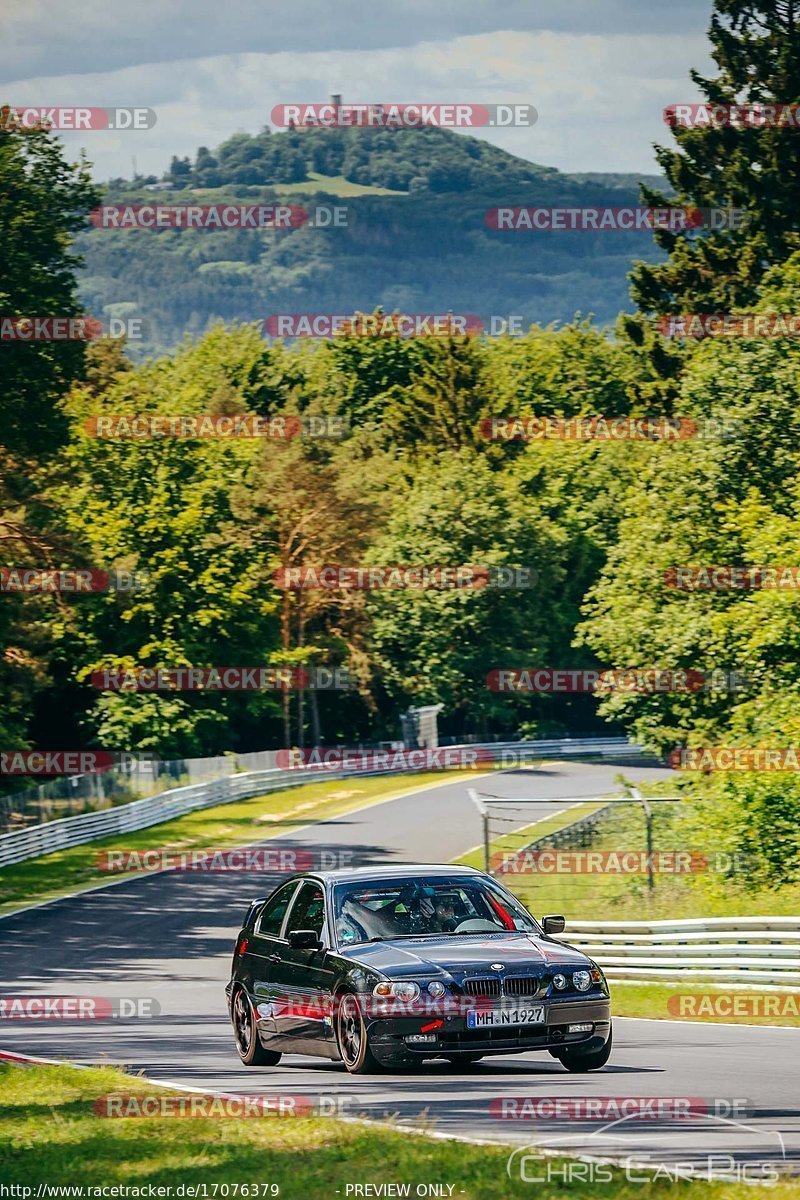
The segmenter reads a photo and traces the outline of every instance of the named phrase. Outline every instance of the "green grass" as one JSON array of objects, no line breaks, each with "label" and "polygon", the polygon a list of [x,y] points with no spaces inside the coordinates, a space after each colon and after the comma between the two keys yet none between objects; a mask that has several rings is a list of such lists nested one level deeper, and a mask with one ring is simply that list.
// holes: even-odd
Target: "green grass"
[{"label": "green grass", "polygon": [[[407,192],[370,185],[364,185],[353,182],[341,175],[331,176],[308,170],[308,179],[302,182],[265,185],[263,190],[282,198],[287,195],[301,196],[322,193],[341,197],[374,196],[408,196]],[[199,188],[181,189],[180,194],[176,199],[181,203],[202,201],[212,203],[234,202],[241,203],[258,203],[258,197],[245,193],[240,193],[234,183],[216,188]],[[155,196],[162,196],[161,203],[169,203],[169,198],[174,196],[173,192],[163,193],[144,193],[150,200]]]},{"label": "green grass", "polygon": [[368,195],[379,196],[407,196],[407,192],[370,185],[363,185],[347,180],[343,175],[333,176],[324,175],[313,171],[308,171],[308,181],[291,184],[275,184],[274,188],[279,195],[290,194],[311,194],[319,192],[345,197],[352,197]]},{"label": "green grass", "polygon": [[[282,1200],[332,1200],[338,1194],[345,1198],[347,1184],[408,1183],[412,1197],[418,1184],[435,1182],[453,1186],[452,1196],[475,1200],[570,1197],[574,1200],[642,1200],[642,1184],[625,1180],[618,1171],[610,1182],[537,1185],[507,1178],[508,1148],[432,1139],[394,1131],[390,1123],[358,1124],[327,1118],[106,1118],[96,1114],[92,1105],[108,1093],[171,1095],[111,1068],[81,1070],[65,1066],[24,1068],[0,1064],[0,1175],[4,1184],[35,1189],[39,1184],[90,1187],[136,1186],[173,1188],[206,1185],[210,1198],[215,1184],[259,1184],[258,1198],[270,1195],[269,1185],[276,1185]],[[647,1185],[647,1196],[711,1200],[752,1200],[753,1190],[745,1185],[670,1182],[662,1178]],[[783,1200],[793,1195],[791,1183],[781,1183],[769,1194]]]},{"label": "green grass", "polygon": [[[646,875],[602,873],[527,873],[505,873],[500,878],[535,912],[559,912],[575,920],[642,920],[724,916],[796,916],[800,908],[800,885],[788,885],[776,890],[747,888],[739,877],[711,872],[676,874],[656,873],[651,891]],[[618,850],[646,851],[645,819],[638,806],[616,807],[598,826],[589,848],[593,851]],[[665,806],[655,813],[653,847],[656,852],[698,851],[713,855],[717,846],[704,844],[698,834],[688,846],[675,812]],[[518,832],[492,841],[491,850],[519,848],[532,839]],[[558,816],[559,825],[569,824],[586,806]],[[534,838],[551,831],[543,824],[534,827]]]},{"label": "green grass", "polygon": [[[565,913],[568,923],[565,936],[569,941],[569,920],[673,919],[694,916],[795,915],[800,911],[800,888],[791,887],[763,893],[747,891],[720,876],[688,875],[657,875],[652,893],[645,877],[602,874],[520,874],[494,872],[534,914]],[[731,1023],[800,1026],[800,990],[790,994],[785,1011],[769,1012],[775,997],[786,998],[786,994],[691,981],[680,984],[628,984],[611,981],[613,1013],[618,1016]],[[591,845],[591,850],[645,849],[644,821],[640,810],[617,809],[600,823]],[[580,805],[490,841],[490,855],[521,849],[526,844],[556,831],[602,806],[601,802]],[[733,1005],[747,1006],[744,1011],[710,1015],[700,1003],[674,1011],[669,1008],[670,999],[685,994],[734,997]],[[654,849],[669,850],[677,848],[676,839],[669,834],[670,819],[657,819]],[[481,846],[455,861],[483,869],[485,852]],[[750,1008],[758,995],[759,1009]]]},{"label": "green grass", "polygon": [[397,776],[321,781],[203,810],[141,830],[106,838],[13,865],[0,871],[0,913],[11,911],[23,905],[70,894],[98,884],[117,880],[122,876],[101,871],[97,857],[108,850],[123,850],[219,848],[249,844],[381,801],[416,791],[423,787],[477,777],[473,771],[447,772],[420,773],[404,777],[401,785]]},{"label": "green grass", "polygon": [[[629,984],[610,981],[613,1015],[654,1019],[704,1021],[710,1023],[761,1025],[779,1025],[800,1028],[800,991],[785,993],[736,988],[735,985],[711,984],[694,981],[674,985],[662,984]],[[723,1011],[710,1016],[703,998],[710,997],[714,1007],[727,1008],[727,1002],[718,998],[731,996],[739,1011]],[[777,1004],[785,1007],[777,1015],[771,1008]],[[690,1002],[681,1001],[684,996],[700,997]]]}]

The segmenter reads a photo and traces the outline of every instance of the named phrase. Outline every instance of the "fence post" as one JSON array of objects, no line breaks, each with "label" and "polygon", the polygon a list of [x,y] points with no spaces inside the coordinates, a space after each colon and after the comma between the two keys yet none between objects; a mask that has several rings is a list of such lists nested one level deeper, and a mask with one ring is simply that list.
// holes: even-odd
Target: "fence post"
[{"label": "fence post", "polygon": [[631,792],[634,797],[640,804],[644,812],[646,823],[646,844],[648,888],[651,893],[655,888],[655,881],[652,857],[653,851],[653,838],[652,823],[653,813],[651,808],[647,801],[635,787],[631,787]]},{"label": "fence post", "polygon": [[468,794],[470,798],[476,806],[482,818],[484,863],[484,869],[486,873],[491,874],[490,867],[490,855],[489,822],[488,809],[481,799],[477,791],[472,788],[468,788]]}]

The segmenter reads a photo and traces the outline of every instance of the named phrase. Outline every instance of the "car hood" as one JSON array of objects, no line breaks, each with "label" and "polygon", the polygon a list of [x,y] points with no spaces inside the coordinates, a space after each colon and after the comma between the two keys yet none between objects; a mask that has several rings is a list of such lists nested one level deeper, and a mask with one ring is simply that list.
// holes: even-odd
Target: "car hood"
[{"label": "car hood", "polygon": [[583,953],[563,943],[523,934],[510,934],[506,937],[455,936],[438,938],[401,939],[359,945],[339,950],[342,956],[379,972],[395,976],[446,973],[455,975],[492,974],[491,963],[502,963],[506,974],[544,974],[559,967],[580,968],[589,961]]}]

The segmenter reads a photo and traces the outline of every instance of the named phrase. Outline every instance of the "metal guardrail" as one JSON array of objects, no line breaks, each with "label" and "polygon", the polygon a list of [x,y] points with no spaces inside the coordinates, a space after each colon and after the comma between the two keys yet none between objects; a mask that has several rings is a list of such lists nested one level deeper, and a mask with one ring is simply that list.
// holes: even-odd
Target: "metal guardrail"
[{"label": "metal guardrail", "polygon": [[800,917],[757,917],[729,918],[721,917],[655,921],[568,921],[564,939],[594,958],[610,979],[637,981],[760,983],[800,987]]},{"label": "metal guardrail", "polygon": [[[284,769],[278,768],[233,774],[201,783],[172,789],[111,808],[67,817],[4,834],[0,838],[0,868],[29,859],[110,836],[142,829],[203,808],[249,798],[320,779],[341,779],[361,775],[406,774],[426,767],[412,765],[401,771],[380,767],[369,761],[368,751],[366,767],[331,768],[326,766]],[[609,738],[534,742],[490,743],[447,748],[447,752],[463,749],[465,758],[475,751],[475,766],[504,766],[514,756],[514,762],[558,755],[562,757],[593,755],[642,754],[642,750],[621,738]]]}]

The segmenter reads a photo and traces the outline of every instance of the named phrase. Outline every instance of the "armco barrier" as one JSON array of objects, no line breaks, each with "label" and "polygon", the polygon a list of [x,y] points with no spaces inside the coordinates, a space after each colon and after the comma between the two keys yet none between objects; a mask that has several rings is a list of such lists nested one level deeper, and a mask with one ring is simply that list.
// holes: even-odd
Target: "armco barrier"
[{"label": "armco barrier", "polygon": [[[320,779],[341,779],[361,775],[381,775],[395,772],[368,766],[365,770],[355,767],[336,769],[314,767],[243,772],[197,784],[177,788],[101,811],[78,814],[0,835],[0,868],[59,850],[111,836],[145,828],[203,808],[240,800]],[[492,743],[447,748],[448,752],[455,750],[489,752],[498,766],[525,758],[533,761],[546,757],[593,757],[642,756],[643,750],[622,738],[568,739],[535,742]],[[493,764],[487,760],[487,770]]]},{"label": "armco barrier", "polygon": [[721,917],[655,921],[568,921],[563,939],[586,952],[599,964],[610,980],[738,983],[800,986],[800,917]]}]

